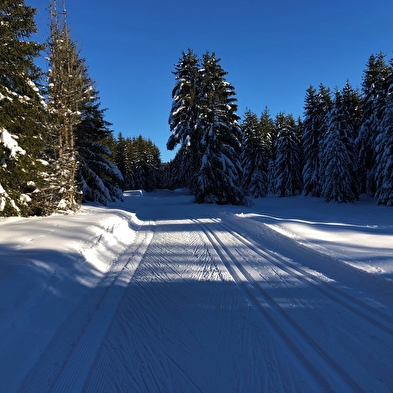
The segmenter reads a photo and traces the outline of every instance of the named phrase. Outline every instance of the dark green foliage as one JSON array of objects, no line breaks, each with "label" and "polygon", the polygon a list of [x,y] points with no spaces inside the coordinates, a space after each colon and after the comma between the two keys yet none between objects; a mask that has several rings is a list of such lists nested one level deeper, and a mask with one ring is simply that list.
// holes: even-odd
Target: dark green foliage
[{"label": "dark green foliage", "polygon": [[[121,184],[123,181],[123,176],[119,170],[110,159],[112,156],[112,152],[106,142],[111,139],[112,131],[108,128],[112,125],[104,119],[105,110],[100,108],[100,104],[97,92],[92,89],[89,100],[81,107],[81,121],[76,127],[75,131],[76,141],[76,149],[78,153],[78,162],[77,181],[78,187],[82,195],[82,202],[95,201],[105,205],[116,200],[122,200],[122,195]],[[87,84],[91,86],[91,82]]]},{"label": "dark green foliage", "polygon": [[149,139],[145,139],[141,135],[133,138],[124,138],[120,133],[114,152],[114,162],[119,169],[124,179],[123,185],[123,189],[143,189],[147,191],[151,191],[160,187],[161,167],[161,163],[160,152],[156,145]]},{"label": "dark green foliage", "polygon": [[269,137],[273,124],[267,110],[262,115],[260,123],[255,114],[250,111],[246,112],[244,121],[242,124],[242,149],[241,153],[242,175],[242,185],[244,192],[254,198],[263,197],[267,195],[268,191],[268,170],[270,153],[269,150]]},{"label": "dark green foliage", "polygon": [[303,124],[302,144],[304,157],[304,164],[302,172],[303,180],[303,187],[305,195],[311,195],[317,197],[321,196],[320,165],[320,144],[322,140],[322,136],[326,130],[326,117],[331,109],[332,105],[330,94],[330,90],[326,88],[323,84],[320,84],[318,94],[312,86],[307,90],[305,101],[305,110]]},{"label": "dark green foliage", "polygon": [[44,141],[46,137],[44,104],[39,92],[41,76],[41,71],[34,63],[35,58],[39,56],[43,46],[31,40],[31,35],[37,30],[34,21],[35,9],[25,5],[23,1],[9,0],[3,0],[0,9],[0,216],[40,214],[41,189],[43,182],[42,172],[44,168],[40,161],[43,156]]},{"label": "dark green foliage", "polygon": [[360,122],[358,135],[356,140],[357,148],[359,152],[359,170],[360,190],[374,196],[376,191],[376,148],[375,143],[380,132],[380,126],[383,114],[388,87],[387,78],[392,69],[385,61],[385,56],[382,52],[377,55],[371,55],[368,61],[366,70],[364,71],[362,87],[363,98],[361,106],[362,116]]},{"label": "dark green foliage", "polygon": [[391,70],[387,77],[386,82],[389,86],[386,97],[385,106],[381,117],[381,121],[379,129],[380,131],[375,141],[375,148],[376,166],[375,170],[376,196],[378,199],[378,204],[393,206],[393,58],[390,62]]},{"label": "dark green foliage", "polygon": [[172,94],[173,102],[169,123],[172,134],[168,141],[168,147],[172,148],[179,143],[185,148],[178,152],[183,156],[176,162],[181,162],[186,167],[178,171],[179,175],[186,179],[189,174],[188,186],[199,203],[241,204],[243,199],[243,193],[240,186],[240,173],[239,148],[240,128],[238,122],[239,118],[236,113],[237,107],[234,89],[225,79],[226,73],[219,64],[220,60],[213,54],[206,53],[199,62],[190,49],[187,54],[183,53],[175,72],[177,82]]},{"label": "dark green foliage", "polygon": [[276,155],[274,163],[274,182],[275,180],[274,189],[276,194],[281,197],[294,196],[300,194],[302,190],[302,160],[301,141],[299,137],[299,131],[295,121],[292,115],[286,115],[282,113],[277,115],[275,122],[275,127],[277,131],[277,138],[275,142],[276,150]]},{"label": "dark green foliage", "polygon": [[60,212],[75,211],[80,207],[81,198],[77,183],[78,162],[77,157],[75,130],[81,120],[81,113],[83,106],[90,98],[90,90],[85,88],[88,82],[86,62],[81,56],[76,44],[71,38],[70,31],[67,24],[65,6],[64,1],[62,10],[58,11],[56,0],[52,0],[50,7],[50,38],[48,44],[49,52],[48,57],[50,65],[48,76],[48,107],[50,115],[50,135],[48,149],[48,153],[50,165],[48,172],[50,177],[49,181],[48,198],[53,209]]},{"label": "dark green foliage", "polygon": [[322,186],[321,195],[328,202],[352,202],[358,199],[357,160],[355,145],[353,138],[354,133],[351,118],[343,102],[342,92],[336,89],[334,103],[332,109],[329,113],[326,120],[327,129],[323,136],[320,153],[321,169],[321,182]]}]

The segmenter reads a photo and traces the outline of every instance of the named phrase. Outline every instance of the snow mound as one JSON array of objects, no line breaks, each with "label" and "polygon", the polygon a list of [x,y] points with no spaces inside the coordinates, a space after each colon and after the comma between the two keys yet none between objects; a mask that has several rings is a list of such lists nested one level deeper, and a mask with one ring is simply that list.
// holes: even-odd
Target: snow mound
[{"label": "snow mound", "polygon": [[128,190],[124,191],[124,196],[127,197],[141,197],[146,196],[146,191],[142,189],[137,189],[139,190]]}]

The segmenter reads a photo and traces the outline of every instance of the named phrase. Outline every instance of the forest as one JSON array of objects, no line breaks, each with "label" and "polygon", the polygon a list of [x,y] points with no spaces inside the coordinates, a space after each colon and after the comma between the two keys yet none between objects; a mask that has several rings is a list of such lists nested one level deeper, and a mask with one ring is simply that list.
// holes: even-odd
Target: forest
[{"label": "forest", "polygon": [[[259,115],[247,110],[243,118],[239,117],[235,88],[226,79],[227,74],[215,53],[206,52],[200,57],[191,49],[182,53],[174,70],[174,87],[168,98],[173,100],[169,116],[167,149],[178,149],[174,159],[162,164],[159,150],[155,144],[141,135],[129,138],[120,133],[116,136],[105,116],[96,82],[89,77],[87,63],[70,34],[64,2],[60,6],[52,0],[49,8],[50,34],[45,43],[35,42],[31,36],[36,32],[35,9],[18,0],[4,0],[0,9],[0,216],[28,216],[77,211],[83,202],[98,202],[104,205],[121,199],[125,189],[188,188],[197,203],[251,205],[253,199],[271,194],[286,197],[303,194],[338,203],[355,202],[363,192],[372,195],[378,204],[393,206],[393,60],[388,61],[383,53],[371,54],[364,70],[361,88],[353,88],[348,80],[344,87],[332,90],[321,83],[318,87],[310,86],[305,93],[303,118],[297,118],[284,112],[271,116],[266,106]],[[46,73],[37,64],[37,60],[44,57],[49,66]]]}]

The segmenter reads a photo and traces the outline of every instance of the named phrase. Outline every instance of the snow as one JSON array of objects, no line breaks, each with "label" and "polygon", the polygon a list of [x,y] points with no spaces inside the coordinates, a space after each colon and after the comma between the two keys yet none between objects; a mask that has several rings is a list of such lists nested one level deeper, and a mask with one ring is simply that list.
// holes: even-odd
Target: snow
[{"label": "snow", "polygon": [[393,347],[393,210],[364,195],[354,204],[327,204],[321,199],[301,196],[286,198],[269,197],[257,199],[252,207],[196,205],[186,190],[146,192],[132,189],[124,193],[124,201],[105,207],[87,203],[77,214],[24,218],[0,218],[0,392],[128,392],[184,392],[337,391],[389,392],[393,390],[391,366]]},{"label": "snow", "polygon": [[10,150],[10,157],[16,159],[17,154],[23,154],[23,156],[26,152],[18,145],[17,140],[16,142],[17,137],[10,134],[5,128],[1,128],[0,131],[0,143],[2,143],[6,148]]}]

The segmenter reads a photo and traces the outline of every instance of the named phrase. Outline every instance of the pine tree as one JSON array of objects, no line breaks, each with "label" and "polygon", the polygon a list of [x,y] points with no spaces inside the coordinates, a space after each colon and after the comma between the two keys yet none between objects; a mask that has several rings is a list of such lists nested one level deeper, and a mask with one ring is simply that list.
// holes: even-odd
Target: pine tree
[{"label": "pine tree", "polygon": [[387,90],[389,86],[386,81],[391,68],[385,63],[385,56],[382,52],[377,55],[371,55],[368,61],[366,70],[364,72],[362,86],[363,97],[361,109],[362,115],[360,122],[358,134],[356,142],[359,153],[359,170],[360,190],[374,197],[376,190],[376,176],[375,172],[376,164],[376,150],[375,141],[377,140],[380,129],[387,94]]},{"label": "pine tree", "polygon": [[292,115],[286,115],[281,113],[276,116],[276,128],[278,132],[276,143],[276,156],[274,165],[275,173],[274,177],[275,181],[275,190],[278,196],[281,197],[294,196],[300,194],[302,189],[302,162],[301,141],[300,141],[298,128]]},{"label": "pine tree", "polygon": [[150,139],[144,139],[141,135],[132,139],[133,150],[132,165],[132,171],[134,175],[134,187],[138,189],[143,189],[147,191],[152,191],[158,187],[161,162],[159,149],[153,143]]},{"label": "pine tree", "polygon": [[224,79],[227,74],[222,68],[215,54],[206,53],[203,57],[203,63],[200,72],[200,88],[203,93],[200,98],[201,103],[198,116],[197,130],[201,138],[199,143],[200,163],[197,178],[195,193],[196,203],[242,204],[244,196],[240,182],[241,167],[239,157],[240,141],[240,127],[238,123],[237,107],[234,88]]},{"label": "pine tree", "polygon": [[33,61],[39,56],[43,46],[31,40],[31,36],[36,32],[36,26],[34,21],[35,9],[25,5],[23,0],[3,0],[0,7],[0,215],[6,216],[15,215],[41,214],[40,203],[44,169],[40,161],[43,157],[44,140],[46,139],[45,118],[45,104],[39,90],[42,72]]},{"label": "pine tree", "polygon": [[247,111],[242,126],[242,149],[241,153],[242,175],[242,187],[246,194],[252,196],[253,198],[264,197],[268,191],[268,173],[269,153],[268,142],[263,129],[256,115],[250,111]]},{"label": "pine tree", "polygon": [[348,80],[342,90],[342,108],[347,114],[348,121],[351,123],[353,130],[353,135],[349,135],[350,138],[354,140],[356,139],[358,134],[361,120],[362,116],[362,98],[360,93],[357,88],[355,91],[352,86]]},{"label": "pine tree", "polygon": [[[105,142],[106,142],[113,132],[108,128],[112,125],[104,119],[105,110],[100,108],[100,103],[97,91],[92,87],[89,100],[82,105],[81,112],[81,120],[75,129],[75,144],[78,155],[77,185],[82,195],[82,202],[92,201],[101,203],[106,205],[110,202],[123,199],[121,185],[124,179],[120,171],[110,159],[112,152]],[[86,77],[87,84],[85,89],[89,89],[94,84]]]},{"label": "pine tree", "polygon": [[322,186],[321,195],[328,202],[353,202],[358,198],[357,159],[354,140],[350,137],[354,134],[352,123],[343,105],[342,92],[337,89],[335,93],[335,99],[332,109],[327,117],[327,129],[324,135],[320,150],[321,174],[321,182]]},{"label": "pine tree", "polygon": [[200,97],[199,84],[200,79],[199,64],[199,60],[193,51],[190,48],[187,53],[183,52],[178,64],[176,64],[174,73],[176,82],[172,92],[172,97],[173,101],[169,119],[169,123],[171,135],[167,143],[167,149],[172,150],[179,144],[187,150],[182,158],[182,166],[181,175],[184,179],[188,179],[188,187],[193,188],[194,175],[198,165],[199,155],[199,145],[200,137],[197,125],[200,105],[199,101]]},{"label": "pine tree", "polygon": [[332,103],[329,89],[320,83],[318,93],[312,85],[306,92],[305,105],[305,111],[303,123],[303,128],[302,143],[304,158],[304,164],[302,172],[303,180],[303,188],[305,195],[311,195],[315,197],[320,197],[321,193],[320,166],[320,145],[322,137],[326,130],[326,116],[331,109]]},{"label": "pine tree", "polygon": [[[378,204],[393,206],[393,70],[388,76],[387,80],[390,84],[387,94],[385,107],[381,119],[380,130],[381,130],[375,142],[376,164],[375,174],[376,186],[376,196],[378,199]],[[391,60],[391,64],[393,67],[393,60]]]},{"label": "pine tree", "polygon": [[133,148],[132,144],[127,139],[123,137],[122,133],[119,133],[118,137],[114,151],[114,163],[119,169],[123,177],[122,188],[125,190],[134,188],[134,175],[132,171],[132,162],[133,152],[131,151]]},{"label": "pine tree", "polygon": [[84,103],[89,100],[90,90],[85,89],[87,72],[84,59],[80,57],[76,44],[72,41],[66,18],[65,2],[62,0],[62,11],[58,11],[57,0],[52,0],[50,7],[51,22],[50,27],[49,58],[50,66],[48,92],[48,105],[51,116],[51,133],[50,148],[51,166],[50,170],[51,178],[49,194],[52,198],[51,203],[56,210],[65,212],[79,209],[80,195],[76,181],[78,167],[75,132],[75,128],[81,122],[81,110]]}]

